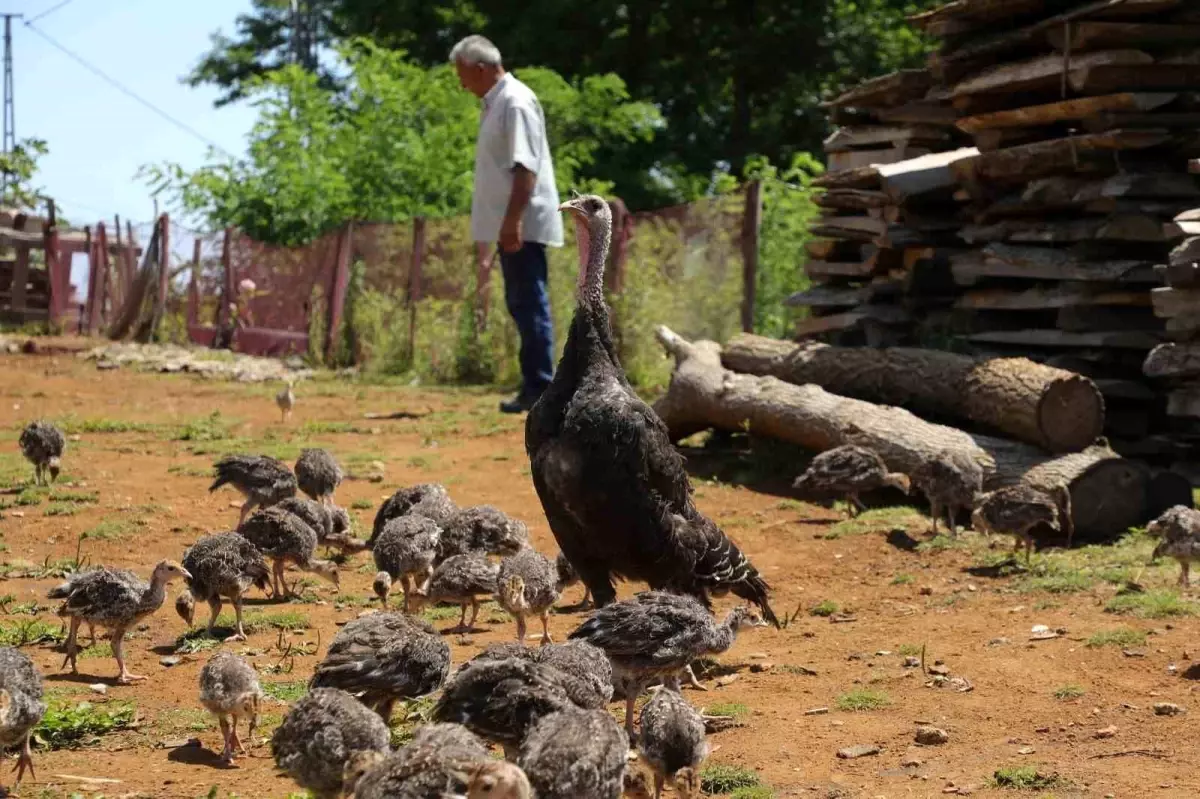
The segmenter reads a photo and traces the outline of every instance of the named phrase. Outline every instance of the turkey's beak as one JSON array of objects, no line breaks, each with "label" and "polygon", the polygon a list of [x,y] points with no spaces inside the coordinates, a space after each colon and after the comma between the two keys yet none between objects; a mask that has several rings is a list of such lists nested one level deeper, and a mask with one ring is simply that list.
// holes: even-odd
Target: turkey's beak
[{"label": "turkey's beak", "polygon": [[563,203],[559,207],[559,211],[566,211],[574,215],[583,220],[586,220],[586,215],[585,213],[579,204],[579,198],[574,198]]},{"label": "turkey's beak", "polygon": [[187,580],[192,580],[192,574],[184,568],[180,567],[179,571],[182,576]]}]

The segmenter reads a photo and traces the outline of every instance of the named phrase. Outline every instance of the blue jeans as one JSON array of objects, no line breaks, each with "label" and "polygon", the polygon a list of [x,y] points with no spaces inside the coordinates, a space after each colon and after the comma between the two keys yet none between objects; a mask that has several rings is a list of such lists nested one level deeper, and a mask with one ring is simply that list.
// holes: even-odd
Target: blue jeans
[{"label": "blue jeans", "polygon": [[516,325],[521,339],[519,360],[523,379],[522,395],[538,396],[552,380],[554,367],[554,345],[548,286],[548,268],[544,244],[526,241],[520,250],[513,253],[499,252],[505,286],[506,306]]}]

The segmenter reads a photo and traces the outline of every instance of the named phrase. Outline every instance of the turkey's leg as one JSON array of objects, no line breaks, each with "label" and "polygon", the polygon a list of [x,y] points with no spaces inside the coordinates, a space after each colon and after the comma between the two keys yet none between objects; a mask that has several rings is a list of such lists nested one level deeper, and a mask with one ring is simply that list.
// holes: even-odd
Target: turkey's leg
[{"label": "turkey's leg", "polygon": [[245,503],[241,507],[238,527],[239,529],[256,504],[255,500],[251,499],[247,499]]},{"label": "turkey's leg", "polygon": [[626,699],[625,718],[625,728],[628,739],[631,743],[635,741],[634,726],[634,716],[636,699],[640,692],[641,687],[639,683],[636,690],[631,689]]},{"label": "turkey's leg", "polygon": [[541,618],[543,629],[543,636],[541,642],[542,645],[551,644],[553,641],[548,631],[548,621],[550,612],[548,608],[541,614]]},{"label": "turkey's leg", "polygon": [[1188,588],[1190,584],[1190,562],[1186,560],[1179,561],[1181,566],[1180,583],[1181,587]]},{"label": "turkey's leg", "polygon": [[474,631],[477,617],[480,607],[480,603],[477,597],[471,596],[471,615],[470,620],[467,624],[467,631]]},{"label": "turkey's leg", "polygon": [[940,513],[940,508],[939,504],[935,502],[931,502],[931,520],[932,524],[931,531],[932,536],[936,537],[938,533],[938,524]]},{"label": "turkey's leg", "polygon": [[955,507],[951,505],[946,508],[947,518],[947,523],[951,532],[951,538],[957,538],[957,527],[955,519]]},{"label": "turkey's leg", "polygon": [[76,641],[80,620],[76,617],[71,617],[70,626],[66,643],[66,656],[60,669],[70,663],[72,674],[78,674],[76,659],[78,646]]},{"label": "turkey's leg", "polygon": [[654,799],[661,799],[662,790],[664,783],[664,779],[661,774],[655,773],[654,778],[654,786],[655,790],[654,795]]},{"label": "turkey's leg", "polygon": [[214,629],[215,623],[221,611],[223,604],[219,596],[213,596],[208,601],[210,609],[210,617],[207,629],[207,635],[214,638]]},{"label": "turkey's leg", "polygon": [[25,735],[22,747],[15,769],[16,775],[14,787],[20,784],[26,769],[28,769],[30,776],[36,778],[30,745],[31,731]]},{"label": "turkey's leg", "polygon": [[112,637],[112,648],[114,657],[118,663],[119,671],[117,682],[123,684],[145,680],[147,677],[129,672],[124,660],[123,649],[123,644],[125,633],[124,628],[118,631],[114,631]]},{"label": "turkey's leg", "polygon": [[517,614],[516,618],[517,640],[524,645],[527,628],[526,622],[524,614]]},{"label": "turkey's leg", "polygon": [[689,685],[699,690],[704,691],[708,690],[704,685],[700,683],[695,675],[691,664],[690,663],[685,667],[684,671],[689,680]]},{"label": "turkey's leg", "polygon": [[241,641],[246,641],[246,634],[243,627],[243,614],[241,597],[237,596],[233,601],[236,619],[236,629],[235,634],[226,638],[226,642]]},{"label": "turkey's leg", "polygon": [[[404,574],[401,578],[404,592],[404,612],[407,613],[410,611],[410,596],[412,589],[412,585],[410,577],[408,574]],[[386,610],[386,597],[384,600]]]},{"label": "turkey's leg", "polygon": [[228,718],[222,715],[219,719],[219,724],[223,738],[224,743],[221,755],[221,761],[225,763],[231,763],[233,760],[233,749],[231,727]]}]

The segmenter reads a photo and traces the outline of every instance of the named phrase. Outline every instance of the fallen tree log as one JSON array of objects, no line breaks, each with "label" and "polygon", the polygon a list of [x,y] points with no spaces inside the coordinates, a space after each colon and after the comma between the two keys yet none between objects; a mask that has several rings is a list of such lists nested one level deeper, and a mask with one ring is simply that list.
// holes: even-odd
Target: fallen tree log
[{"label": "fallen tree log", "polygon": [[984,466],[986,490],[1025,481],[1046,488],[1062,482],[1070,487],[1076,538],[1102,541],[1148,521],[1162,500],[1152,501],[1150,470],[1141,463],[1121,458],[1102,440],[1082,452],[1052,457],[1027,444],[971,434],[954,428],[925,421],[902,408],[835,395],[814,384],[796,385],[771,376],[739,374],[722,367],[720,345],[710,341],[689,342],[661,325],[655,334],[676,363],[668,391],[653,406],[676,441],[710,428],[750,432],[819,451],[854,442],[877,450],[890,469],[911,474],[939,450],[952,448]]},{"label": "fallen tree log", "polygon": [[1080,451],[1103,434],[1105,412],[1102,394],[1089,378],[1068,371],[1038,364],[1025,358],[978,359],[949,352],[912,348],[843,348],[812,342],[798,343],[742,333],[728,341],[721,353],[722,365],[736,372],[754,375],[771,375],[797,385],[813,383],[842,396],[907,407],[935,416],[970,421],[1054,453]]}]

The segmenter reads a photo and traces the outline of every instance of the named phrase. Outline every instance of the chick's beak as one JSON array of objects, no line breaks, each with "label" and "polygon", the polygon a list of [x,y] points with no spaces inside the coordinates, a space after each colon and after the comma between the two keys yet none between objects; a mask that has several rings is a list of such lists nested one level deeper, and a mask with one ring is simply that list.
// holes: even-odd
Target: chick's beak
[{"label": "chick's beak", "polygon": [[185,579],[189,580],[193,579],[191,573],[187,570],[181,567],[179,568],[180,573]]}]

